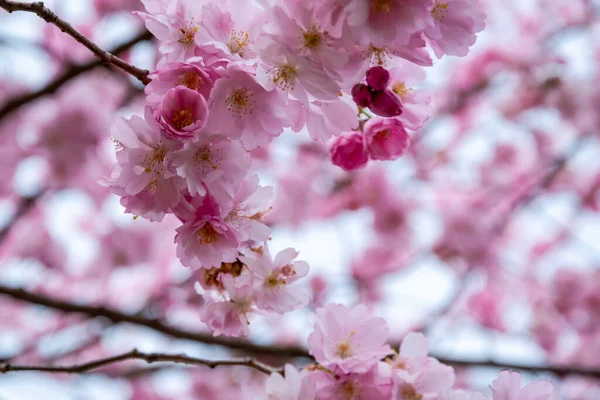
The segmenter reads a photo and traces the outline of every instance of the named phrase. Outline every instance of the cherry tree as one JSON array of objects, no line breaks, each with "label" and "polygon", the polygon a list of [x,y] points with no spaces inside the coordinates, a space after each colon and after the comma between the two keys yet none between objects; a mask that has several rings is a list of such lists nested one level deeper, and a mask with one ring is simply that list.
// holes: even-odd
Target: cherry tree
[{"label": "cherry tree", "polygon": [[3,398],[352,400],[583,400],[599,398],[600,279],[595,241],[598,226],[599,153],[600,5],[590,0],[107,0],[34,2],[0,0],[0,116],[2,223],[0,230],[0,394]]}]

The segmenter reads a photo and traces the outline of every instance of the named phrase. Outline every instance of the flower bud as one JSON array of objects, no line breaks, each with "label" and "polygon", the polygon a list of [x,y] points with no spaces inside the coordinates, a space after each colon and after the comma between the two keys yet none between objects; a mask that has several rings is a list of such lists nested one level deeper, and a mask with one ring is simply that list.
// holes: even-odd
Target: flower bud
[{"label": "flower bud", "polygon": [[382,117],[393,117],[397,116],[401,114],[403,109],[403,105],[401,99],[393,91],[389,90],[384,90],[382,91],[378,91],[373,93],[372,102],[369,108],[373,113]]},{"label": "flower bud", "polygon": [[386,89],[389,83],[390,79],[390,74],[384,67],[380,66],[375,66],[366,71],[366,80],[368,85],[372,90],[377,91],[381,91]]},{"label": "flower bud", "polygon": [[372,100],[372,93],[368,86],[364,84],[355,84],[351,91],[353,99],[356,104],[361,107],[370,107]]},{"label": "flower bud", "polygon": [[358,132],[347,132],[335,138],[330,148],[330,152],[332,163],[347,171],[348,171],[360,168],[366,165],[368,161],[368,154],[366,149],[363,135]]},{"label": "flower bud", "polygon": [[368,121],[364,126],[365,139],[368,152],[371,158],[377,160],[393,160],[398,158],[403,155],[410,145],[410,137],[403,125],[400,121],[394,118],[385,119],[379,118],[375,118]]}]

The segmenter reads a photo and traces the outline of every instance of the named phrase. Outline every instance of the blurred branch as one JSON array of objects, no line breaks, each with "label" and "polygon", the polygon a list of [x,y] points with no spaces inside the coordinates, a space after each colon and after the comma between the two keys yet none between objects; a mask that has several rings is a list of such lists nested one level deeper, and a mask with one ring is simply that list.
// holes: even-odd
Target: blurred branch
[{"label": "blurred branch", "polygon": [[19,200],[20,202],[17,209],[15,213],[5,226],[0,229],[0,245],[15,224],[16,224],[18,220],[34,207],[37,202],[43,195],[45,191],[42,191],[37,194],[31,197],[23,197]]},{"label": "blurred branch", "polygon": [[78,31],[71,25],[60,18],[50,10],[44,6],[43,2],[26,3],[7,0],[0,0],[0,7],[11,13],[15,11],[21,11],[33,13],[37,15],[48,23],[52,24],[59,28],[61,31],[66,33],[82,44],[98,57],[102,62],[112,64],[140,80],[144,84],[151,82],[148,77],[149,71],[137,68],[112,53],[102,49]]},{"label": "blurred branch", "polygon": [[244,366],[255,369],[266,374],[277,373],[283,374],[282,369],[277,369],[257,361],[252,358],[248,358],[235,360],[223,360],[217,361],[191,357],[181,354],[147,353],[140,352],[134,349],[130,352],[77,365],[65,366],[47,366],[25,365],[14,365],[10,363],[6,363],[0,364],[0,373],[23,371],[32,371],[54,373],[76,374],[88,372],[94,370],[116,363],[122,362],[128,360],[142,360],[149,364],[161,362],[201,366],[206,366],[210,368],[215,368],[219,366]]},{"label": "blurred branch", "polygon": [[[104,64],[104,60],[93,60],[85,64],[71,66],[68,70],[42,88],[36,91],[15,97],[7,101],[0,109],[0,120],[27,103],[34,101],[46,95],[53,94],[65,84],[78,76],[94,69]],[[153,36],[146,29],[130,40],[114,48],[111,53],[118,54],[128,50],[136,44],[142,41],[150,40]],[[2,0],[0,0],[0,6]]]},{"label": "blurred branch", "polygon": [[115,323],[128,323],[149,328],[175,338],[188,340],[207,344],[227,347],[254,354],[284,357],[310,357],[304,348],[290,346],[265,346],[246,341],[213,336],[209,334],[197,332],[192,332],[168,325],[157,319],[147,318],[140,315],[134,315],[126,314],[116,310],[104,307],[81,305],[59,300],[41,295],[31,293],[24,290],[0,286],[0,294],[12,297],[12,298],[68,313],[70,312],[84,314],[91,318],[103,317]]}]

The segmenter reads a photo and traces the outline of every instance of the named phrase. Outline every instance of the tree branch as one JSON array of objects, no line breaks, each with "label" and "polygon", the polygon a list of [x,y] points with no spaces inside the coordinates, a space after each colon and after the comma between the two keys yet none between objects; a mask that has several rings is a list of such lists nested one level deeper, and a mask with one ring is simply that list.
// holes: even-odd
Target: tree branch
[{"label": "tree branch", "polygon": [[0,7],[11,13],[15,11],[21,11],[33,13],[37,15],[48,23],[52,24],[59,28],[61,31],[66,33],[82,44],[98,57],[102,62],[112,64],[140,80],[144,84],[151,82],[148,77],[149,71],[137,68],[111,53],[102,49],[78,31],[70,24],[60,18],[50,10],[44,6],[43,2],[26,3],[7,0],[0,0]]},{"label": "tree branch", "polygon": [[[74,65],[55,79],[39,90],[21,95],[7,101],[0,109],[0,120],[27,103],[34,101],[46,95],[53,94],[65,84],[78,76],[94,69],[104,64],[104,60],[95,60],[95,59],[85,64],[78,65]],[[132,39],[116,47],[112,51],[113,54],[119,54],[129,49],[139,42],[152,39],[151,33],[145,30]],[[0,0],[1,2],[6,0]]]},{"label": "tree branch", "polygon": [[222,346],[258,355],[268,355],[286,358],[296,357],[311,358],[305,348],[290,346],[265,346],[245,341],[213,336],[206,333],[192,332],[168,325],[157,319],[152,319],[137,315],[126,314],[119,311],[99,306],[91,306],[75,304],[36,294],[23,290],[0,286],[0,295],[5,295],[20,300],[60,311],[84,314],[91,318],[102,317],[107,319],[114,323],[128,323],[149,328],[175,338],[188,340],[206,344]]},{"label": "tree branch", "polygon": [[29,210],[33,208],[37,202],[43,195],[45,191],[42,191],[31,197],[24,197],[19,200],[19,204],[17,209],[15,213],[5,226],[0,229],[0,245],[12,228],[19,219],[26,214]]},{"label": "tree branch", "polygon": [[82,364],[67,366],[48,366],[26,365],[14,365],[10,363],[6,363],[0,364],[0,373],[23,371],[33,371],[53,373],[80,374],[94,370],[116,363],[122,362],[128,360],[141,360],[150,364],[160,362],[166,362],[180,364],[200,366],[206,366],[210,368],[215,368],[219,366],[244,366],[255,369],[266,374],[277,373],[283,374],[283,370],[272,367],[257,361],[253,358],[249,358],[233,360],[209,360],[191,357],[183,354],[143,353],[134,349],[130,352],[89,362]]}]

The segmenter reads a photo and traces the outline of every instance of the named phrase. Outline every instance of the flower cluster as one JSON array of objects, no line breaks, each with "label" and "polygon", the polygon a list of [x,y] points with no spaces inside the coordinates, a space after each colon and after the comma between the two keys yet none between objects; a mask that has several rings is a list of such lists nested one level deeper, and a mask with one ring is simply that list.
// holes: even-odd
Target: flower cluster
[{"label": "flower cluster", "polygon": [[[305,128],[313,140],[324,141],[339,135],[331,149],[334,164],[353,170],[369,160],[389,160],[399,158],[410,145],[408,130],[417,130],[426,120],[429,97],[406,86],[425,76],[418,66],[433,65],[427,49],[428,42],[437,55],[465,53],[483,26],[484,16],[476,8],[476,1],[391,0],[387,1],[304,1],[256,2],[251,0],[179,1],[144,0],[145,12],[136,12],[159,41],[161,56],[146,88],[145,115],[117,122],[112,133],[117,150],[117,164],[109,181],[112,191],[120,196],[125,211],[152,221],[161,221],[168,213],[176,216],[182,223],[176,230],[177,255],[183,265],[200,270],[207,300],[202,318],[215,333],[235,336],[247,334],[248,313],[254,308],[281,313],[303,306],[309,300],[302,294],[286,287],[307,273],[306,263],[291,263],[297,252],[288,249],[272,260],[264,244],[270,237],[270,229],[262,220],[270,208],[273,190],[260,185],[258,177],[250,172],[251,161],[249,151],[266,146],[287,128],[297,132]],[[359,82],[364,75],[366,84]]]},{"label": "flower cluster", "polygon": [[285,380],[280,374],[272,374],[265,384],[269,400],[422,400],[426,399],[445,400],[556,400],[553,385],[548,381],[543,380],[521,387],[521,375],[516,372],[502,371],[490,386],[491,397],[479,392],[470,392],[454,388],[455,376],[453,368],[428,355],[429,347],[427,339],[421,333],[410,333],[403,340],[397,353],[386,344],[388,337],[388,327],[385,320],[371,316],[368,309],[361,305],[351,308],[338,304],[332,304],[316,310],[313,316],[315,330],[309,337],[310,350],[318,364],[310,366],[299,372],[291,365],[285,366]]}]

